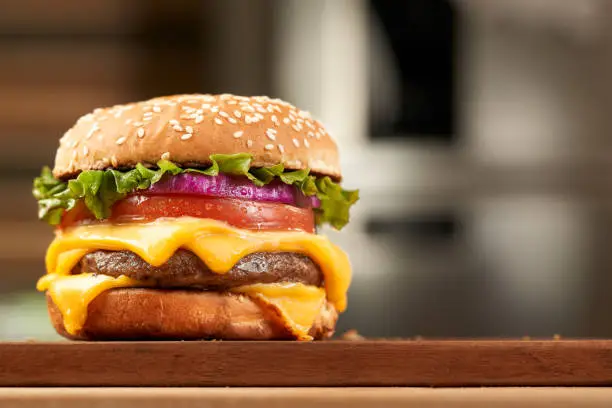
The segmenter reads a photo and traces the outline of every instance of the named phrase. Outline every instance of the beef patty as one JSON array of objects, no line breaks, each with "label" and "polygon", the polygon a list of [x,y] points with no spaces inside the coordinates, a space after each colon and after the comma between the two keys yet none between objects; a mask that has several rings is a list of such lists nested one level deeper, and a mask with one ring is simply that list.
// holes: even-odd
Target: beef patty
[{"label": "beef patty", "polygon": [[86,273],[96,273],[116,277],[123,275],[162,288],[194,288],[212,290],[226,290],[234,287],[258,283],[297,282],[308,285],[321,286],[323,282],[323,277],[319,268],[309,257],[299,254],[286,252],[272,253],[261,252],[248,255],[241,259],[226,274],[218,274],[213,272],[191,251],[179,249],[166,263],[158,267],[150,265],[132,251],[110,251],[100,250],[86,254],[72,271],[73,274]]}]

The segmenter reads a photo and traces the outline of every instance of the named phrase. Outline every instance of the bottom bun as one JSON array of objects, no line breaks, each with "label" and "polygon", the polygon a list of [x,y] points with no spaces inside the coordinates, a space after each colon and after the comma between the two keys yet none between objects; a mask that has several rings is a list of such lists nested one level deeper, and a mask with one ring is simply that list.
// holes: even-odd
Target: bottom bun
[{"label": "bottom bun", "polygon": [[[49,295],[47,295],[48,308],[52,323],[59,334],[70,339],[81,340],[159,339],[191,340],[200,339],[241,340],[287,340],[296,339],[276,308],[259,303],[245,295],[222,292],[214,292],[175,290],[140,289],[113,289],[102,293],[89,304],[87,320],[82,328],[74,334],[69,334],[65,330],[61,313]],[[315,340],[330,337],[333,333],[338,316],[335,309],[329,302],[325,302],[320,311],[309,333]]]}]

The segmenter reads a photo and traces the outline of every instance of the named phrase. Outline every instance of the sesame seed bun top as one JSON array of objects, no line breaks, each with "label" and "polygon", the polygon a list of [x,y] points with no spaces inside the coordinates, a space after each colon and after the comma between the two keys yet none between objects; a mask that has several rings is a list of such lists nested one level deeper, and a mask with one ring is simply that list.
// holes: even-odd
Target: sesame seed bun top
[{"label": "sesame seed bun top", "polygon": [[65,179],[73,177],[85,170],[99,170],[107,168],[130,168],[140,163],[153,165],[161,159],[167,159],[183,166],[209,165],[209,155],[219,153],[223,154],[250,153],[253,157],[253,167],[271,166],[281,163],[288,169],[296,170],[310,168],[312,173],[330,176],[336,180],[341,178],[337,145],[319,122],[311,118],[309,113],[298,109],[287,102],[262,96],[246,97],[230,95],[202,95],[197,94],[161,97],[142,102],[97,109],[79,119],[75,125],[64,134],[57,151],[53,173],[55,177]]}]

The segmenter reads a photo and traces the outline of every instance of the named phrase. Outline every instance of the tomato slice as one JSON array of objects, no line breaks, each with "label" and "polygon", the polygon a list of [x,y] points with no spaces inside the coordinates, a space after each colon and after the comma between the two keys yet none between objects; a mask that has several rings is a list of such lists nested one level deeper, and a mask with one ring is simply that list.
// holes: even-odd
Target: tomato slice
[{"label": "tomato slice", "polygon": [[309,208],[301,208],[285,204],[249,201],[239,199],[202,196],[174,195],[131,195],[113,205],[109,219],[100,221],[95,218],[82,202],[64,214],[59,228],[65,228],[70,226],[95,222],[114,222],[118,223],[151,221],[161,217],[174,217],[187,216],[220,220],[238,228],[254,230],[296,231],[315,232],[315,219],[313,210]]}]

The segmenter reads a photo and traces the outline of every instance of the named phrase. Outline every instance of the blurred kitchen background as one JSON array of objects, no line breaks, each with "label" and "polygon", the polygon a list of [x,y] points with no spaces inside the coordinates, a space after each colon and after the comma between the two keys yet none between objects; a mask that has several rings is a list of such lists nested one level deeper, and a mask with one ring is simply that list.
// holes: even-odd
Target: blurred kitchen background
[{"label": "blurred kitchen background", "polygon": [[346,187],[360,187],[362,199],[354,209],[350,226],[340,233],[325,231],[351,255],[355,274],[348,311],[341,317],[338,332],[356,328],[362,335],[415,337],[524,336],[611,337],[612,325],[612,2],[605,0],[275,0],[175,1],[69,0],[0,0],[0,335],[0,339],[57,339],[48,322],[43,294],[34,292],[35,280],[44,273],[43,258],[52,230],[36,218],[36,204],[30,193],[31,181],[43,164],[52,164],[59,137],[78,117],[96,107],[181,92],[264,94],[280,97],[312,112],[330,128],[341,148]]}]

